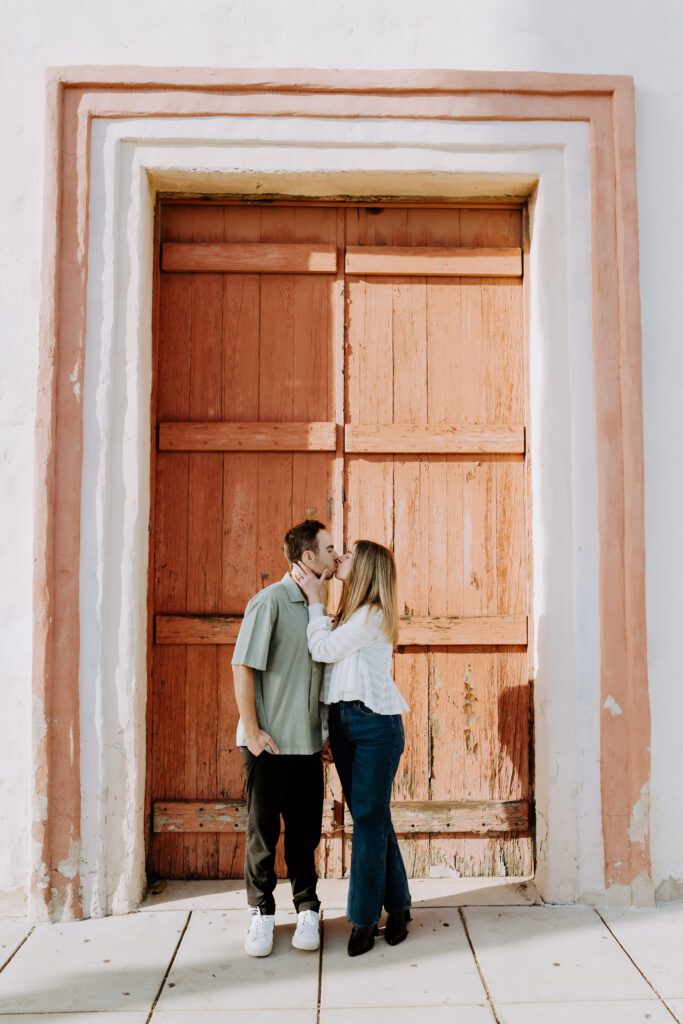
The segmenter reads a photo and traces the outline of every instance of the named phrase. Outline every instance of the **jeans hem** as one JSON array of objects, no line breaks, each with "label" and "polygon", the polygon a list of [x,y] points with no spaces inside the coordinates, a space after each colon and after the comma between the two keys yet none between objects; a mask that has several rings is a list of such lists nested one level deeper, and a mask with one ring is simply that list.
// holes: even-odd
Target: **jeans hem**
[{"label": "jeans hem", "polygon": [[373,928],[377,926],[380,920],[378,919],[370,924],[359,924],[349,917],[347,913],[346,919],[353,927],[366,929],[369,928]]}]

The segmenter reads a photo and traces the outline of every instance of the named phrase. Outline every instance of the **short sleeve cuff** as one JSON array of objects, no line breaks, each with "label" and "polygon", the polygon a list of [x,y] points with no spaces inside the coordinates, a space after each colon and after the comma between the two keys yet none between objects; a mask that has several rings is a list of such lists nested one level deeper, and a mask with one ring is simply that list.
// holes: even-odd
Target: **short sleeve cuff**
[{"label": "short sleeve cuff", "polygon": [[266,671],[267,667],[267,660],[259,659],[248,654],[244,655],[233,654],[231,661],[231,666],[242,666],[254,670],[262,672]]}]

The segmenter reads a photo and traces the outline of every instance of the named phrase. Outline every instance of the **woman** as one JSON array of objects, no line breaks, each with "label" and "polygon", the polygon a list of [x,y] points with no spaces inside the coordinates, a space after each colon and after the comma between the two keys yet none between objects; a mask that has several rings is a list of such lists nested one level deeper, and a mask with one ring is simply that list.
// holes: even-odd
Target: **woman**
[{"label": "woman", "polygon": [[291,572],[307,598],[309,614],[308,641],[313,660],[326,663],[322,698],[329,717],[329,741],[354,826],[347,915],[353,926],[348,945],[349,956],[363,954],[373,947],[383,904],[388,914],[384,936],[392,946],[406,939],[410,910],[410,896],[405,868],[391,820],[390,803],[392,784],[405,743],[401,713],[409,710],[391,675],[392,652],[398,636],[398,620],[395,561],[387,547],[362,539],[340,559],[335,576],[345,584],[335,619],[325,616],[321,601],[326,575],[319,579],[300,563]]}]

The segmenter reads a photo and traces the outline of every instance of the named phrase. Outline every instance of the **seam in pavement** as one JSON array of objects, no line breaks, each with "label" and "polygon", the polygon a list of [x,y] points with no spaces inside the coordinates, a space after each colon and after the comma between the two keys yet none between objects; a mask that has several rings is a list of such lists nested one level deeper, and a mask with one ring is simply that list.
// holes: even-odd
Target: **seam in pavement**
[{"label": "seam in pavement", "polygon": [[36,926],[31,926],[27,933],[4,963],[0,964],[0,972],[2,972],[9,964],[17,954],[20,949],[32,934]]},{"label": "seam in pavement", "polygon": [[593,908],[596,914],[606,928],[617,944],[622,950],[648,985],[671,1016],[673,1020],[680,1024],[680,1020],[674,1013],[668,1005],[666,1001],[661,995],[630,953],[623,944],[600,912],[597,908]]},{"label": "seam in pavement", "polygon": [[316,1019],[316,1024],[320,1024],[322,993],[323,950],[324,946],[324,912],[321,907],[320,916],[320,938],[319,957],[318,980]]},{"label": "seam in pavement", "polygon": [[149,1014],[146,1019],[146,1024],[150,1024],[150,1022],[160,997],[174,963],[181,944],[190,922],[193,913],[189,910],[187,918],[176,945],[169,963],[152,1004]]},{"label": "seam in pavement", "polygon": [[464,908],[459,906],[458,911],[465,933],[469,946],[477,968],[482,984],[484,988],[491,1011],[496,1024],[501,1024],[501,1021],[497,1013],[490,990],[488,985],[468,929],[464,913]]}]

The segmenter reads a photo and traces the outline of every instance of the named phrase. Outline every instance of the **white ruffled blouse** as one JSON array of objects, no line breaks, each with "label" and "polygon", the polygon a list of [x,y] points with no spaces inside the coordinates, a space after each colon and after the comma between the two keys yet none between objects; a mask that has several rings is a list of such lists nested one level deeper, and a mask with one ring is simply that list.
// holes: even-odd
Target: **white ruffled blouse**
[{"label": "white ruffled blouse", "polygon": [[325,663],[324,678],[320,698],[324,705],[345,701],[359,700],[376,713],[386,715],[402,714],[410,710],[391,674],[393,648],[383,629],[383,615],[380,609],[364,607],[355,612],[348,621],[332,629],[332,621],[324,612],[322,603],[309,605],[309,623],[307,631],[309,650],[314,661]]}]

